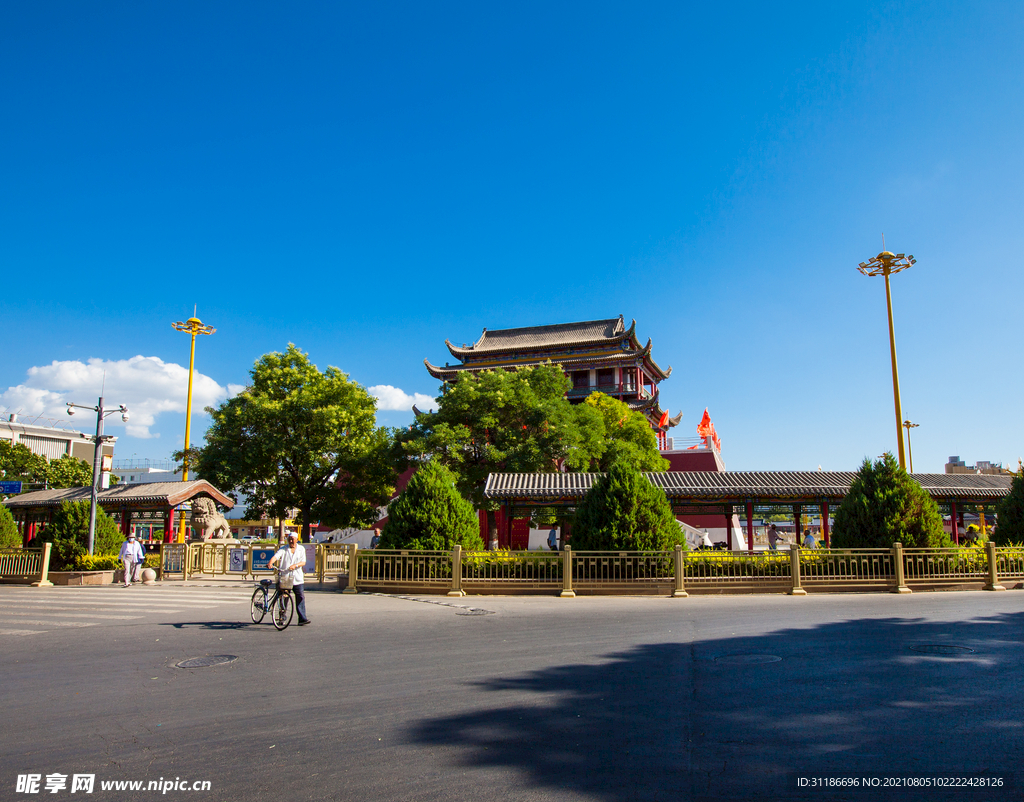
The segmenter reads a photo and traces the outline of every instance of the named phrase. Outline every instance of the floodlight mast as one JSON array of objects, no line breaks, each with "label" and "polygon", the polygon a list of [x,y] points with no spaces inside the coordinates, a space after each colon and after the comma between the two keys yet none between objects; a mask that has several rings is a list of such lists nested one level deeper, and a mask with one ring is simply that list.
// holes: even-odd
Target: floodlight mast
[{"label": "floodlight mast", "polygon": [[918,428],[919,424],[914,423],[909,420],[905,420],[902,425],[907,431],[907,442],[910,470],[911,475],[914,471],[913,466],[911,434],[910,430],[913,428]]},{"label": "floodlight mast", "polygon": [[901,468],[906,469],[906,463],[903,436],[903,422],[900,395],[890,285],[889,276],[906,269],[917,262],[912,255],[896,254],[884,251],[871,259],[858,265],[858,270],[863,274],[869,276],[883,275],[885,281],[892,369],[898,450],[898,459]]},{"label": "floodlight mast", "polygon": [[[184,444],[183,470],[182,481],[188,481],[188,453],[190,445],[190,425],[195,346],[196,335],[212,335],[217,329],[205,325],[195,316],[185,321],[172,323],[172,327],[176,330],[191,334],[190,362],[188,378],[186,421]],[[185,542],[185,517],[181,516],[179,529],[178,542]]]}]

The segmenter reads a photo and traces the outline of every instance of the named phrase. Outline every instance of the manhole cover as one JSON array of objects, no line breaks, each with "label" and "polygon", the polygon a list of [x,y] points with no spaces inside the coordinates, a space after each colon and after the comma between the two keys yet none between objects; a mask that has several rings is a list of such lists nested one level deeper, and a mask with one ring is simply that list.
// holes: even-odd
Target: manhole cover
[{"label": "manhole cover", "polygon": [[933,645],[916,645],[910,646],[910,649],[921,653],[939,655],[957,656],[972,653],[976,650],[968,647],[941,644]]},{"label": "manhole cover", "polygon": [[176,663],[176,667],[181,668],[196,668],[207,667],[226,664],[233,662],[238,659],[237,656],[229,655],[210,655],[208,656],[193,658]]},{"label": "manhole cover", "polygon": [[493,611],[477,608],[470,608],[457,611],[456,615],[473,616],[486,615],[495,613]]},{"label": "manhole cover", "polygon": [[783,659],[777,656],[764,654],[737,654],[735,655],[726,655],[715,658],[715,662],[738,665],[743,665],[762,664],[778,662]]}]

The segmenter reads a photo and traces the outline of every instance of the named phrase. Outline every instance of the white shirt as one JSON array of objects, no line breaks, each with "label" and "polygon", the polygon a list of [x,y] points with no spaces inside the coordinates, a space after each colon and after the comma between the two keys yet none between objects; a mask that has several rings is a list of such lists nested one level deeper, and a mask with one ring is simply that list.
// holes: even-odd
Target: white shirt
[{"label": "white shirt", "polygon": [[290,571],[293,585],[299,585],[304,583],[303,568],[306,561],[306,553],[305,548],[301,545],[297,544],[293,553],[287,545],[275,553],[273,560],[277,561],[276,564],[284,573]]},{"label": "white shirt", "polygon": [[136,540],[126,540],[122,545],[119,554],[119,559],[123,560],[128,559],[134,563],[140,563],[144,561],[144,553],[140,543]]}]

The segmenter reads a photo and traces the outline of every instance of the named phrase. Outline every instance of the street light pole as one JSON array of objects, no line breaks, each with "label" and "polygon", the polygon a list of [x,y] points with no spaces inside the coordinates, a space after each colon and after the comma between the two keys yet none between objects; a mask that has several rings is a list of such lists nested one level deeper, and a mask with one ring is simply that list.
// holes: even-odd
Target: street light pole
[{"label": "street light pole", "polygon": [[870,276],[883,275],[885,282],[894,395],[898,447],[898,456],[900,467],[906,469],[902,427],[903,420],[902,416],[897,364],[890,284],[890,275],[901,272],[917,262],[914,257],[884,251],[875,257],[858,265],[858,269],[862,274]]},{"label": "street light pole", "polygon": [[76,408],[96,411],[97,417],[96,434],[94,438],[94,450],[93,473],[90,501],[90,517],[87,547],[90,555],[94,553],[96,514],[102,458],[102,446],[105,439],[109,439],[103,435],[104,421],[105,417],[120,411],[123,421],[127,423],[129,419],[129,411],[125,405],[119,405],[117,409],[105,410],[103,397],[99,397],[97,407],[79,405],[68,401],[66,405],[68,415],[74,415]]},{"label": "street light pole", "polygon": [[[187,401],[182,482],[188,481],[188,471],[189,467],[188,454],[190,443],[190,428],[192,393],[195,347],[196,336],[200,334],[209,335],[215,333],[216,329],[204,325],[195,315],[194,310],[194,316],[186,321],[172,323],[172,327],[176,330],[191,334],[190,361],[188,379]],[[185,542],[185,517],[181,516],[179,528],[178,542]]]},{"label": "street light pole", "polygon": [[911,436],[910,429],[919,427],[919,424],[915,424],[908,420],[903,422],[903,426],[907,431],[907,443],[910,466],[910,472],[913,473],[913,464],[912,455]]}]

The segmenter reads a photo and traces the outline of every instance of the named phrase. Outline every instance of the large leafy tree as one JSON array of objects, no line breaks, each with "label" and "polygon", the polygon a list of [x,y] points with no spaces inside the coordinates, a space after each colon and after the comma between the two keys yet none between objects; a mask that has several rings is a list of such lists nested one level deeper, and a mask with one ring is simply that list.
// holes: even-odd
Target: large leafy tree
[{"label": "large leafy tree", "polygon": [[997,519],[997,524],[992,540],[1000,545],[1024,543],[1024,467],[1021,467],[1013,477],[1009,494],[1001,500],[996,507]]},{"label": "large leafy tree", "polygon": [[36,484],[41,486],[46,482],[47,474],[47,461],[46,457],[33,453],[23,443],[15,443],[5,440],[0,440],[0,470],[4,479],[8,481],[20,481],[27,484]]},{"label": "large leafy tree", "polygon": [[402,493],[389,507],[389,518],[381,537],[380,548],[443,550],[447,551],[457,544],[471,550],[480,550],[484,546],[479,534],[479,521],[471,503],[458,492],[453,474],[436,461],[430,459],[417,470]]},{"label": "large leafy tree", "polygon": [[47,466],[46,479],[49,488],[91,487],[93,478],[93,466],[84,460],[67,455],[63,455],[58,459],[50,461]]},{"label": "large leafy tree", "polygon": [[642,472],[660,472],[668,470],[669,461],[660,456],[656,437],[647,419],[642,413],[630,410],[624,402],[599,392],[593,392],[581,407],[595,410],[599,415],[603,430],[603,442],[592,466],[595,471],[605,472],[616,462],[625,462]]},{"label": "large leafy tree", "polygon": [[898,464],[890,452],[874,462],[866,458],[851,485],[851,489],[836,510],[831,542],[834,548],[888,548],[898,541],[907,547],[942,547],[950,545],[949,537],[944,531],[940,514],[934,500]]},{"label": "large leafy tree", "polygon": [[572,532],[572,546],[580,550],[622,550],[631,551],[664,550],[671,548],[678,542],[685,542],[663,490],[655,487],[630,463],[622,461],[613,464],[606,474],[598,478],[577,509]]},{"label": "large leafy tree", "polygon": [[487,515],[489,538],[492,544],[497,540],[496,505],[483,496],[487,476],[493,472],[546,472],[560,469],[586,470],[602,444],[601,422],[596,410],[579,414],[565,397],[569,381],[558,365],[547,364],[510,372],[503,369],[461,375],[457,381],[444,389],[435,412],[420,414],[411,430],[403,435],[403,445],[409,455],[429,456],[448,467],[455,476],[459,492]]},{"label": "large leafy tree", "polygon": [[207,409],[213,420],[206,434],[205,445],[191,455],[198,474],[218,487],[236,489],[248,497],[248,514],[285,517],[289,509],[299,510],[303,538],[308,540],[311,522],[322,520],[338,526],[367,525],[376,519],[376,509],[387,502],[394,487],[395,470],[391,435],[375,427],[375,399],[338,369],[330,366],[323,373],[293,344],[283,353],[269,353],[258,359],[251,371],[251,385],[216,409]]}]

